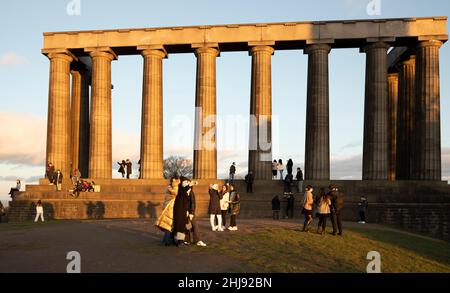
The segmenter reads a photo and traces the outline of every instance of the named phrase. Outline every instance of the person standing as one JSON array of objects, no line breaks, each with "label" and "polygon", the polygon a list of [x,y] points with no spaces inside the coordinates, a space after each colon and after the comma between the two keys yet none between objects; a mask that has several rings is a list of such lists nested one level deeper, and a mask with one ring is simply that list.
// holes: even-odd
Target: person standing
[{"label": "person standing", "polygon": [[58,169],[57,171],[54,179],[56,184],[56,189],[57,191],[61,191],[62,190],[63,176],[62,172]]},{"label": "person standing", "polygon": [[339,191],[337,187],[330,185],[329,188],[329,195],[331,202],[330,211],[330,215],[333,227],[333,230],[332,235],[337,235],[342,236],[342,224],[341,213],[344,207],[344,201],[343,194]]},{"label": "person standing", "polygon": [[305,216],[304,225],[302,230],[303,232],[307,232],[309,231],[309,227],[313,220],[313,203],[314,205],[313,189],[311,185],[308,185],[305,192],[302,203],[302,212]]},{"label": "person standing", "polygon": [[284,167],[282,160],[283,159],[279,159],[277,166],[277,170],[279,171],[280,176],[280,180],[283,181],[284,179],[283,175]]},{"label": "person standing", "polygon": [[329,197],[325,192],[324,188],[321,188],[319,192],[318,205],[319,220],[317,232],[318,234],[322,234],[325,232],[327,219],[329,217],[330,213],[330,209],[331,201]]},{"label": "person standing", "polygon": [[249,171],[247,175],[245,177],[245,181],[247,189],[247,193],[253,193],[253,185],[254,179],[253,172],[251,171]]},{"label": "person standing", "polygon": [[278,195],[275,195],[272,200],[272,204],[273,220],[279,220],[279,216],[281,207],[281,203]]},{"label": "person standing", "polygon": [[138,168],[139,175],[138,178],[141,179],[141,159],[139,159],[137,163],[138,163],[139,167]]},{"label": "person standing", "polygon": [[297,168],[296,178],[297,182],[296,181],[297,188],[297,192],[300,193],[302,192],[303,182],[303,173],[301,169],[302,168]]},{"label": "person standing", "polygon": [[175,198],[173,210],[173,235],[177,246],[181,246],[185,245],[186,230],[186,226],[189,222],[189,198],[188,191],[191,189],[192,183],[189,179],[185,177],[181,177],[176,198]]},{"label": "person standing", "polygon": [[[172,234],[173,224],[173,208],[175,199],[177,195],[180,181],[178,177],[175,176],[170,179],[170,182],[166,190],[163,205],[163,211],[159,219],[158,218],[157,226],[162,228],[164,235],[162,241],[163,245],[168,246],[175,242]],[[164,224],[160,223],[164,220]]]},{"label": "person standing", "polygon": [[230,207],[231,213],[230,224],[228,228],[231,231],[236,231],[238,230],[237,226],[236,219],[240,211],[240,195],[238,191],[236,190],[234,185],[230,185]]},{"label": "person standing", "polygon": [[289,159],[286,165],[287,171],[288,174],[292,174],[293,170],[293,163],[292,159]]},{"label": "person standing", "polygon": [[[193,186],[190,186],[192,187],[188,190],[189,202],[188,210],[189,216],[188,216],[191,228],[191,230],[187,229],[186,234],[186,238],[185,243],[186,241],[188,245],[191,241],[191,231],[193,235],[193,240],[196,245],[199,246],[203,247],[208,246],[201,240],[198,225],[196,221],[196,201],[195,194],[193,190]],[[196,184],[195,182],[194,185]]]},{"label": "person standing", "polygon": [[284,192],[287,193],[292,193],[292,189],[291,187],[293,180],[293,175],[288,173],[285,178],[284,181]]},{"label": "person standing", "polygon": [[292,219],[294,215],[294,205],[295,199],[293,194],[291,193],[285,193],[285,196],[287,200],[286,213],[286,218],[288,219]]},{"label": "person standing", "polygon": [[[209,206],[210,222],[212,231],[220,231],[220,232],[224,231],[222,227],[222,219],[220,203],[221,198],[221,194],[218,189],[218,185],[216,184],[212,184],[214,185],[211,185],[209,190],[210,200]],[[216,227],[215,223],[215,219],[217,217],[218,224]]]},{"label": "person standing", "polygon": [[275,179],[277,178],[278,168],[278,164],[276,160],[275,159],[272,163],[272,176],[273,178],[271,179]]},{"label": "person standing", "polygon": [[122,178],[125,178],[125,173],[126,163],[123,159],[122,162],[116,162],[118,163],[120,167],[119,166],[118,172],[122,174]]},{"label": "person standing", "polygon": [[220,201],[222,220],[222,229],[225,229],[226,223],[226,218],[228,211],[230,198],[229,195],[229,186],[225,185],[222,187],[221,196],[222,197]]},{"label": "person standing", "polygon": [[46,169],[46,177],[48,178],[50,185],[53,185],[54,183],[55,169],[54,165],[50,162],[49,162]]},{"label": "person standing", "polygon": [[234,184],[234,180],[236,171],[236,165],[234,161],[230,167],[229,174],[229,182],[230,184]]},{"label": "person standing", "polygon": [[359,208],[359,217],[360,219],[358,223],[365,224],[366,222],[366,214],[368,206],[368,202],[366,197],[365,196],[361,196],[360,201],[358,204]]},{"label": "person standing", "polygon": [[125,178],[130,179],[130,175],[132,174],[132,163],[128,158],[126,161],[126,175],[127,177]]},{"label": "person standing", "polygon": [[33,222],[38,222],[38,219],[41,218],[41,221],[44,222],[44,215],[43,206],[41,200],[38,200],[37,204],[36,205],[36,214],[35,221]]}]

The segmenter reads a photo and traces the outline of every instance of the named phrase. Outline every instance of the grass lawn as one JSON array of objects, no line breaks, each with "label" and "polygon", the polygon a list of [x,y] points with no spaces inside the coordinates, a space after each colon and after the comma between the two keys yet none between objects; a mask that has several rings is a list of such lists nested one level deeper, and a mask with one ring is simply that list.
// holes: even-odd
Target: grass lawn
[{"label": "grass lawn", "polygon": [[325,234],[321,235],[314,233],[303,233],[298,230],[277,228],[266,228],[250,234],[242,234],[238,237],[226,237],[227,239],[218,243],[214,243],[208,248],[241,260],[249,266],[242,271],[263,272],[348,272],[365,273],[368,262],[366,258],[368,251],[378,251],[381,256],[381,271],[385,273],[400,272],[404,273],[411,272],[450,272],[450,243],[390,230],[355,228],[346,231],[342,237]]}]

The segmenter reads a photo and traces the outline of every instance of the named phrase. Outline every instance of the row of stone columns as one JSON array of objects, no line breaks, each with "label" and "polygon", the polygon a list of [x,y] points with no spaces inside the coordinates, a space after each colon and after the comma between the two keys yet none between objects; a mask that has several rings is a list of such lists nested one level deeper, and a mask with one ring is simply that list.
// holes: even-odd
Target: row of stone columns
[{"label": "row of stone columns", "polygon": [[[418,44],[415,55],[399,64],[399,74],[388,74],[387,63],[388,44],[383,42],[370,43],[360,50],[366,53],[366,64],[363,161],[363,180],[393,180],[397,179],[440,180],[440,163],[439,47],[443,43],[436,41],[429,41]],[[70,65],[77,58],[67,51],[49,53],[50,65],[49,103],[47,141],[47,162],[51,162],[65,174],[69,174],[72,162],[74,168],[79,167],[83,177],[98,178],[110,178],[112,174],[111,79],[111,62],[118,57],[110,48],[88,48],[92,63],[91,90],[91,106],[89,111],[89,74],[84,68]],[[328,57],[331,47],[327,44],[312,44],[303,51],[308,55],[307,109],[306,120],[305,179],[330,180],[329,109],[329,86]],[[193,45],[197,61],[195,112],[194,178],[215,179],[217,175],[216,126],[216,58],[219,54],[218,45]],[[256,179],[270,179],[272,155],[271,142],[271,116],[272,109],[271,86],[271,56],[274,52],[272,44],[252,44],[249,51],[252,58],[250,110],[249,170],[253,172]],[[162,60],[168,56],[163,46],[144,46],[138,47],[144,60],[143,79],[141,139],[141,179],[163,178],[163,125]],[[70,76],[72,72],[72,96],[70,86]]]},{"label": "row of stone columns", "polygon": [[439,49],[442,44],[439,40],[421,41],[416,47],[409,49],[410,56],[397,63],[397,72],[391,73],[392,78],[388,80],[391,88],[398,86],[398,90],[391,93],[390,100],[398,100],[396,109],[390,111],[396,111],[396,136],[395,180],[441,180],[441,151],[440,116],[440,90],[439,67]]}]

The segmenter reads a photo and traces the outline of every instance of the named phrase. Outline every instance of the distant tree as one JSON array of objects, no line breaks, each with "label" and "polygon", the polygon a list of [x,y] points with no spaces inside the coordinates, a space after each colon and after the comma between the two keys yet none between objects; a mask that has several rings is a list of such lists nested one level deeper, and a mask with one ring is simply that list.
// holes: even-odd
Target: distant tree
[{"label": "distant tree", "polygon": [[174,175],[183,176],[191,178],[193,175],[193,165],[192,161],[185,158],[186,157],[178,156],[171,156],[165,159],[164,160],[164,167],[163,165],[164,173],[164,178],[168,179]]}]

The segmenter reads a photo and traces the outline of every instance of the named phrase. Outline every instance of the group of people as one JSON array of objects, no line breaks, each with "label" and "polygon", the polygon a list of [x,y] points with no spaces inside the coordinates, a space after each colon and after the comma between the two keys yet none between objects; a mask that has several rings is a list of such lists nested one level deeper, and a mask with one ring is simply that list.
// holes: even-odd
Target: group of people
[{"label": "group of people", "polygon": [[51,185],[55,185],[57,191],[61,191],[63,179],[63,175],[60,169],[55,170],[55,166],[50,162],[47,164],[45,176],[49,181],[50,186]]},{"label": "group of people", "polygon": [[[277,160],[279,161],[275,160],[272,163],[272,173],[273,179],[277,179],[279,173],[279,179],[284,181],[285,177],[283,177],[284,170],[285,168],[282,159]],[[289,159],[286,164],[287,173],[290,174],[292,174],[293,168],[293,160],[291,159]]]},{"label": "group of people", "polygon": [[[163,211],[157,221],[155,226],[164,232],[163,244],[167,246],[174,244],[177,246],[185,246],[194,243],[198,246],[207,246],[201,239],[198,226],[196,219],[196,201],[194,187],[198,183],[183,176],[175,176],[170,179],[170,183],[166,190],[163,206]],[[218,184],[213,184],[209,186],[209,191],[210,201],[209,206],[210,222],[212,231],[224,231],[226,228],[226,223],[227,215],[230,214],[230,223],[227,230],[233,231],[237,231],[236,218],[240,210],[240,196],[233,184],[227,183],[219,189]]]},{"label": "group of people", "polygon": [[121,173],[123,179],[124,177],[125,179],[125,173],[127,179],[130,179],[130,175],[132,174],[132,162],[128,159],[124,160],[120,161],[122,162],[117,162],[118,165],[119,163],[119,167],[118,172]]}]

